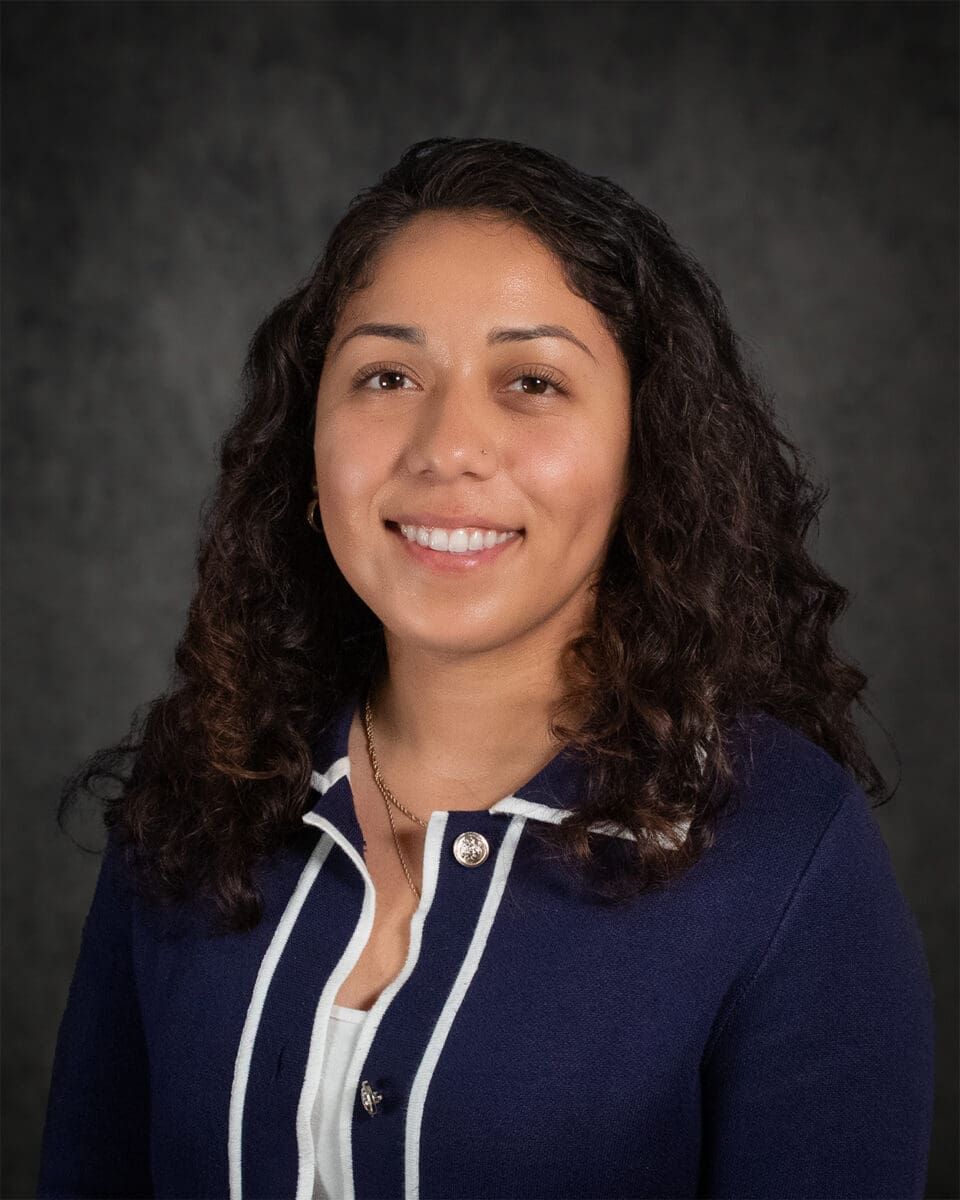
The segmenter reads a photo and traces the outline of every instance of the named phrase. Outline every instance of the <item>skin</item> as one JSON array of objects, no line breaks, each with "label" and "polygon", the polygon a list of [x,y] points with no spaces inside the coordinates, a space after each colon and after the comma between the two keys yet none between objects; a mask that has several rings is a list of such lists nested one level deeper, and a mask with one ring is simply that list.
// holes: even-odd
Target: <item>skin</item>
[{"label": "skin", "polygon": [[[421,214],[394,235],[376,261],[372,284],[351,296],[332,336],[318,389],[314,449],[320,516],[332,553],[347,581],[384,624],[389,671],[373,698],[375,744],[384,779],[399,801],[426,822],[433,810],[485,809],[530,779],[560,749],[549,736],[548,720],[561,689],[557,663],[563,647],[591,620],[592,585],[602,564],[626,485],[630,421],[629,369],[593,305],[570,291],[552,254],[522,225],[470,215]],[[377,895],[375,930],[336,1002],[366,1008],[402,966],[415,898],[398,858],[382,796],[373,781],[359,712],[350,734],[351,785]],[[472,571],[442,574],[416,563],[384,521],[401,513],[467,509],[525,531],[497,561]],[[491,328],[564,325],[586,349],[560,337],[488,344]],[[424,828],[393,810],[405,858],[420,887]],[[343,336],[368,321],[421,327],[424,345],[380,335]],[[540,381],[540,369],[558,377],[567,395]],[[381,372],[356,386],[350,381],[367,368]]]}]

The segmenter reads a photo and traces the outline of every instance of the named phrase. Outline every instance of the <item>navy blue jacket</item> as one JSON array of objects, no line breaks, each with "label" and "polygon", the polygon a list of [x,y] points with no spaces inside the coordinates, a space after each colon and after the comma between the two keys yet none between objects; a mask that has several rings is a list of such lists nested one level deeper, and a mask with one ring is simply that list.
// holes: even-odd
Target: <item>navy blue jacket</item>
[{"label": "navy blue jacket", "polygon": [[[575,805],[580,774],[563,751],[527,784],[486,811],[434,811],[427,825],[421,902],[412,921],[408,958],[363,1025],[340,1115],[346,1198],[442,1200],[513,1198],[923,1197],[932,1117],[934,1062],[933,997],[917,921],[899,890],[879,827],[853,777],[798,731],[765,714],[753,713],[736,804],[723,819],[715,846],[678,882],[621,907],[605,904],[539,850],[529,831]],[[316,1173],[309,1115],[319,1084],[328,1013],[373,926],[374,897],[351,793],[347,749],[355,701],[346,705],[320,741],[302,836],[258,867],[266,917],[254,931],[216,934],[198,903],[163,910],[136,897],[110,835],[59,1034],[43,1140],[40,1197],[311,1198]],[[476,866],[460,862],[452,847],[465,831],[483,835],[490,855]],[[382,1097],[370,1114],[360,1100],[364,1080]]]}]

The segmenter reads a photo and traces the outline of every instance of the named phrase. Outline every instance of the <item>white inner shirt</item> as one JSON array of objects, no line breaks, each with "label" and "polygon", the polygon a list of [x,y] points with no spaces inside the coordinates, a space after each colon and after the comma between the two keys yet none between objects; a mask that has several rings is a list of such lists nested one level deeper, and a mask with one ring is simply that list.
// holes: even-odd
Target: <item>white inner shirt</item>
[{"label": "white inner shirt", "polygon": [[342,1168],[338,1135],[338,1117],[347,1068],[363,1023],[370,1011],[333,1004],[328,1023],[321,1081],[312,1113],[311,1122],[315,1151],[316,1172],[313,1200],[342,1200]]}]

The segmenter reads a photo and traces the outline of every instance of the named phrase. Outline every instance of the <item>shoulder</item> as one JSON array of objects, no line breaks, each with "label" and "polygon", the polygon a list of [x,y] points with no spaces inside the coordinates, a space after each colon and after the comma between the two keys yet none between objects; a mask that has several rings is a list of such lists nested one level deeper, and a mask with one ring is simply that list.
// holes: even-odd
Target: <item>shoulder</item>
[{"label": "shoulder", "polygon": [[854,775],[802,731],[762,709],[742,710],[731,733],[729,748],[734,774],[732,791],[718,823],[714,843],[703,870],[724,895],[743,892],[751,896],[757,921],[763,928],[775,919],[814,861],[822,861],[829,847],[842,851],[829,857],[839,871],[856,872],[862,867],[888,872],[889,862],[886,847],[866,796]]},{"label": "shoulder", "polygon": [[822,747],[800,729],[762,709],[753,708],[742,711],[732,739],[732,752],[738,787],[767,804],[803,805],[812,809],[814,815],[824,808],[834,808],[841,795],[857,784],[852,774]]},{"label": "shoulder", "polygon": [[[700,881],[694,893],[701,906],[710,909],[717,958],[736,964],[732,998],[764,961],[791,971],[809,955],[826,961],[839,945],[849,959],[853,942],[894,974],[893,962],[913,976],[922,999],[926,987],[924,954],[917,921],[898,883],[887,844],[864,791],[852,773],[804,733],[768,713],[753,711],[742,725],[734,755],[736,780],[732,806],[721,815],[714,844],[695,869]],[[867,931],[874,940],[867,952]]]},{"label": "shoulder", "polygon": [[746,828],[770,835],[782,833],[804,841],[815,840],[824,832],[845,801],[855,796],[865,808],[867,801],[854,775],[800,729],[761,709],[742,710],[731,736],[730,749],[734,773],[734,799]]}]

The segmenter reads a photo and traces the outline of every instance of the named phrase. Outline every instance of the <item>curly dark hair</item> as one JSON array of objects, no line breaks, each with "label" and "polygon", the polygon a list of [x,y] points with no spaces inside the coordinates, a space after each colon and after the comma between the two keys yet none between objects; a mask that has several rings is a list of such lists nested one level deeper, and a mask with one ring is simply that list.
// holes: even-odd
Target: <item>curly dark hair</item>
[{"label": "curly dark hair", "polygon": [[[98,798],[151,896],[172,898],[205,892],[224,928],[250,929],[263,914],[253,866],[303,829],[315,741],[341,704],[370,686],[384,662],[383,625],[345,581],[322,534],[311,531],[304,517],[312,483],[315,402],[325,351],[348,296],[369,281],[379,250],[411,217],[431,210],[495,215],[525,226],[555,255],[570,289],[595,307],[629,364],[632,411],[627,492],[596,589],[593,627],[567,645],[562,664],[565,692],[550,731],[589,765],[582,803],[561,825],[543,824],[534,835],[568,866],[581,869],[604,898],[617,902],[664,883],[691,867],[712,843],[720,815],[735,793],[730,740],[753,708],[800,729],[879,798],[885,785],[850,715],[867,678],[830,645],[830,629],[848,605],[848,592],[810,560],[803,541],[828,492],[812,482],[798,451],[776,428],[772,402],[742,350],[716,286],[660,219],[608,178],[590,176],[545,151],[505,139],[441,137],[415,143],[378,182],[354,197],[311,275],[260,324],[248,349],[242,407],[219,446],[220,477],[201,514],[196,585],[169,690],[135,713],[126,738],[94,755],[63,787],[59,821],[79,794],[105,779],[121,784]],[[610,822],[631,833],[613,862],[589,836],[594,822]]]}]

